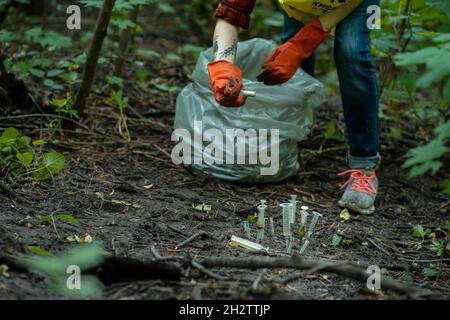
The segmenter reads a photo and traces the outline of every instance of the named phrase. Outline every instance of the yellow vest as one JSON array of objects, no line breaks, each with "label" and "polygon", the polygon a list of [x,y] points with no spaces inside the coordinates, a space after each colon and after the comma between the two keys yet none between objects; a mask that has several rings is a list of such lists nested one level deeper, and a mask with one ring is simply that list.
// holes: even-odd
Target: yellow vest
[{"label": "yellow vest", "polygon": [[293,18],[305,24],[331,10],[339,7],[353,0],[349,0],[289,0],[278,0],[283,10],[287,13],[289,17]]}]

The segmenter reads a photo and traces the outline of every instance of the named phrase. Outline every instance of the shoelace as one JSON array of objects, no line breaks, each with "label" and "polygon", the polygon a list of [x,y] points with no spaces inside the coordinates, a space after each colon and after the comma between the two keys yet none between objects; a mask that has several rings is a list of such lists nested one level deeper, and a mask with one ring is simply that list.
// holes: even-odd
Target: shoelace
[{"label": "shoelace", "polygon": [[347,185],[353,182],[351,189],[357,191],[362,192],[366,194],[375,194],[377,191],[373,185],[373,181],[376,176],[375,172],[369,175],[362,170],[355,169],[351,169],[340,173],[337,175],[340,176],[350,174],[350,178],[342,185],[340,189],[344,189]]}]

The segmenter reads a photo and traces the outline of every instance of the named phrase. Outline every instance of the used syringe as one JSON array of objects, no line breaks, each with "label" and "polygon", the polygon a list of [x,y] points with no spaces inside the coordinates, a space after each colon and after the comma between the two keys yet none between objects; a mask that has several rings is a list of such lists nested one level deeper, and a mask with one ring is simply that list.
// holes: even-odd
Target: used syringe
[{"label": "used syringe", "polygon": [[309,226],[306,237],[309,240],[313,233],[318,220],[318,219],[323,216],[320,213],[313,211],[313,215],[312,220]]},{"label": "used syringe", "polygon": [[262,243],[263,239],[264,239],[265,225],[265,211],[267,207],[266,205],[262,204],[258,206],[257,228],[257,243]]},{"label": "used syringe", "polygon": [[306,235],[307,230],[306,229],[307,220],[308,216],[308,209],[310,209],[306,206],[302,206],[300,212],[299,234],[299,236],[300,240],[304,240],[303,239]]},{"label": "used syringe", "polygon": [[242,90],[241,93],[241,95],[248,97],[256,97],[256,92],[254,91],[246,90]]},{"label": "used syringe", "polygon": [[294,224],[296,219],[296,215],[297,201],[297,195],[293,194],[292,196],[291,194],[291,198],[289,202],[293,205],[291,213],[291,224]]},{"label": "used syringe", "polygon": [[292,236],[291,231],[291,215],[292,207],[293,207],[292,203],[284,203],[280,205],[282,207],[283,223],[283,234],[285,241],[286,252],[290,252]]},{"label": "used syringe", "polygon": [[318,220],[322,215],[320,213],[313,211],[313,217],[311,222],[308,228],[307,234],[306,235],[305,240],[300,250],[300,254],[303,254],[310,243],[311,242],[311,238],[313,234],[314,230]]}]

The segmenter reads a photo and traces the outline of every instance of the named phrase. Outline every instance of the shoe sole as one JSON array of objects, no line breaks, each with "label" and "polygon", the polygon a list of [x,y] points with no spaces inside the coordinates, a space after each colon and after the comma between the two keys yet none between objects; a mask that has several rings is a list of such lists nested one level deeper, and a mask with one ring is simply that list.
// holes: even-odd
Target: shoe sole
[{"label": "shoe sole", "polygon": [[343,203],[339,201],[338,204],[340,207],[344,209],[345,208],[353,212],[358,213],[364,215],[373,215],[373,214],[375,211],[375,207],[373,204],[371,207],[364,209],[359,207],[355,204],[350,202],[348,203]]}]

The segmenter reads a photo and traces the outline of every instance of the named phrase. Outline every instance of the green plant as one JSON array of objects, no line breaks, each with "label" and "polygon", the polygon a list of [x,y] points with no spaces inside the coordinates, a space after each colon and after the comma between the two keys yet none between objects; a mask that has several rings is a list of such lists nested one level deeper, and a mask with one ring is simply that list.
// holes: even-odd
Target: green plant
[{"label": "green plant", "polygon": [[[449,157],[448,153],[449,149],[447,145],[450,140],[450,119],[448,121],[439,126],[435,131],[436,133],[436,137],[426,145],[420,146],[410,150],[407,155],[407,159],[403,165],[406,168],[410,168],[410,175],[413,177],[422,175],[429,171],[433,174],[437,173],[443,165],[443,160]],[[446,193],[450,194],[450,179],[446,179],[442,185]]]},{"label": "green plant", "polygon": [[51,289],[58,294],[65,296],[79,299],[97,297],[101,294],[102,284],[96,277],[91,275],[81,274],[79,280],[81,285],[78,290],[72,290],[68,287],[69,279],[74,266],[81,272],[91,270],[103,263],[104,259],[102,255],[103,248],[99,244],[93,243],[91,244],[84,244],[73,247],[61,254],[53,255],[46,251],[38,247],[29,247],[30,251],[35,254],[22,259],[21,262],[29,271],[46,276],[50,281]]},{"label": "green plant", "polygon": [[412,233],[413,237],[422,239],[422,241],[423,241],[425,237],[431,233],[431,230],[429,229],[424,230],[423,226],[419,224],[413,227]]},{"label": "green plant", "polygon": [[58,152],[47,152],[42,154],[37,151],[37,147],[47,143],[43,140],[36,140],[32,141],[28,136],[21,135],[17,129],[11,127],[4,130],[0,138],[0,166],[8,169],[10,173],[17,177],[27,176],[34,179],[43,180],[50,178],[63,169],[65,162],[64,156]]},{"label": "green plant", "polygon": [[327,140],[333,140],[341,142],[345,140],[344,136],[336,132],[336,125],[334,121],[329,121],[327,125],[327,126],[326,130],[324,134],[324,138]]},{"label": "green plant", "polygon": [[116,125],[119,135],[125,140],[129,142],[131,139],[130,133],[127,124],[127,118],[124,110],[128,107],[129,102],[129,98],[123,96],[123,90],[115,90],[110,93],[108,100],[109,104],[118,108],[119,113],[118,120]]},{"label": "green plant", "polygon": [[41,220],[46,223],[50,225],[52,225],[54,220],[58,219],[61,220],[71,223],[75,225],[80,225],[80,222],[75,218],[71,215],[67,214],[57,214],[53,219],[52,215],[45,215],[40,217]]},{"label": "green plant", "polygon": [[438,276],[439,272],[435,264],[429,264],[429,266],[424,268],[423,270],[423,274],[428,277],[432,278],[436,278],[434,277]]},{"label": "green plant", "polygon": [[331,240],[331,245],[336,246],[336,247],[342,244],[344,244],[349,245],[353,243],[352,239],[347,239],[340,235],[336,234],[334,234]]}]

